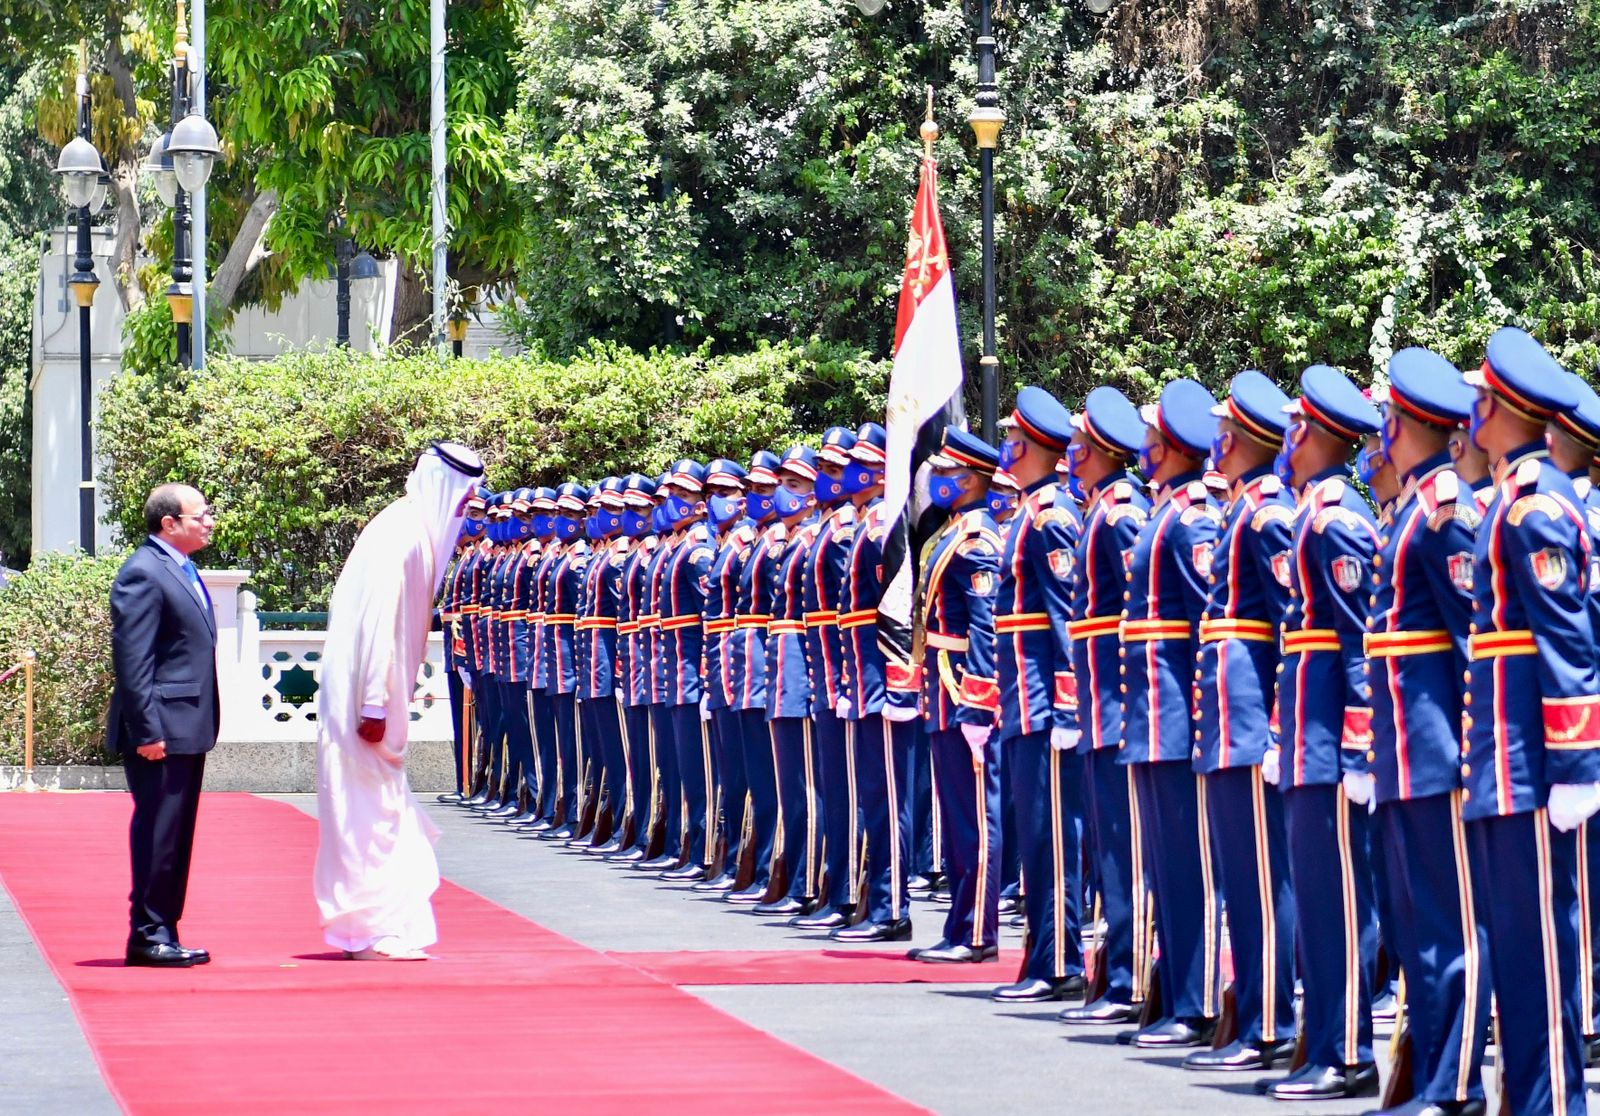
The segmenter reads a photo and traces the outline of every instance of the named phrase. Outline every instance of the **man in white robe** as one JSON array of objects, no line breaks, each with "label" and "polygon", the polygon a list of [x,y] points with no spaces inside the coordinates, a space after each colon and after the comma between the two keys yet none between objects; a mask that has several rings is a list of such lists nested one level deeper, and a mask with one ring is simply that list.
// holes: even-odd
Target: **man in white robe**
[{"label": "man in white robe", "polygon": [[438,937],[430,899],[440,880],[432,846],[438,831],[418,808],[405,773],[410,703],[426,651],[434,599],[458,536],[465,504],[484,468],[473,450],[441,442],[422,455],[406,484],[406,495],[383,510],[362,530],[333,590],[318,700],[318,815],[321,834],[313,884],[327,942],[355,960],[421,960]]}]

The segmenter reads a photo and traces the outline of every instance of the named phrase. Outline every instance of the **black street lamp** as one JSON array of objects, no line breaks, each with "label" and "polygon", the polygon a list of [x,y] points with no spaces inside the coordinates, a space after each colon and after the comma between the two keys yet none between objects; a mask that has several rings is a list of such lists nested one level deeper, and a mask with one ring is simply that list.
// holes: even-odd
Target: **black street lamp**
[{"label": "black street lamp", "polygon": [[348,348],[351,342],[352,301],[359,304],[364,313],[369,309],[381,278],[381,272],[375,259],[365,250],[357,252],[352,238],[347,235],[343,216],[335,216],[333,223],[335,256],[336,300],[337,312],[336,343],[339,347]]},{"label": "black street lamp", "polygon": [[194,73],[189,56],[185,0],[178,0],[170,111],[171,129],[156,142],[144,167],[154,176],[161,198],[173,211],[173,250],[172,281],[165,293],[176,327],[179,364],[192,369],[193,277],[190,196],[206,184],[220,150],[217,134],[203,116],[192,112]]},{"label": "black street lamp", "polygon": [[990,0],[980,0],[980,24],[977,42],[978,78],[976,101],[969,121],[980,150],[983,308],[983,351],[980,360],[981,414],[982,438],[991,444],[996,443],[997,427],[998,357],[996,352],[995,321],[996,313],[993,162],[1000,132],[1006,118],[1000,108],[995,69],[995,40],[991,33]]},{"label": "black street lamp", "polygon": [[64,197],[77,227],[73,272],[68,284],[79,312],[80,422],[79,546],[91,557],[95,552],[95,483],[93,478],[91,333],[92,329],[92,306],[99,283],[94,268],[90,227],[91,214],[103,206],[107,196],[103,162],[90,139],[90,108],[86,61],[82,62],[77,81],[77,135],[64,146],[55,172],[61,176]]}]

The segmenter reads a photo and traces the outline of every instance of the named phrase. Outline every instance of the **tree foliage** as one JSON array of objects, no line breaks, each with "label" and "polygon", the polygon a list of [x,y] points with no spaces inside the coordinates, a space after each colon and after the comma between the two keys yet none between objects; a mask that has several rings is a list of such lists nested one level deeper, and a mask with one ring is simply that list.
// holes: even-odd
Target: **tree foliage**
[{"label": "tree foliage", "polygon": [[14,235],[0,222],[0,565],[25,565],[31,545],[31,356],[32,313],[39,268],[38,244],[30,237]]},{"label": "tree foliage", "polygon": [[101,484],[126,539],[140,538],[142,503],[151,487],[173,479],[195,484],[221,509],[208,564],[255,570],[253,585],[267,608],[320,608],[361,525],[399,494],[417,454],[434,438],[455,438],[479,448],[489,465],[488,483],[500,489],[628,472],[657,473],[682,455],[742,457],[763,446],[781,450],[804,434],[881,412],[887,370],[837,346],[764,345],[747,354],[714,357],[701,352],[641,354],[598,343],[561,362],[528,357],[442,363],[432,354],[398,349],[379,355],[303,352],[263,363],[221,358],[188,378],[125,373],[103,395],[98,444],[106,462]]},{"label": "tree foliage", "polygon": [[[1485,0],[1439,6],[1408,0],[1140,4],[1125,2],[1101,19],[1075,0],[1024,0],[996,5],[1002,103],[1008,118],[995,164],[1002,375],[1057,387],[1072,396],[1105,379],[1147,396],[1162,379],[1195,374],[1215,385],[1246,364],[1289,376],[1312,359],[1341,364],[1366,377],[1403,343],[1429,343],[1460,362],[1474,363],[1490,329],[1509,320],[1529,326],[1575,366],[1593,366],[1599,301],[1597,157],[1600,152],[1600,20],[1592,0],[1566,5]],[[923,83],[936,85],[942,193],[970,365],[975,366],[980,284],[977,153],[966,121],[975,87],[975,3],[892,4],[877,20],[819,0],[665,0],[654,9],[628,0],[538,0],[523,24],[517,139],[518,176],[527,197],[524,334],[559,351],[596,335],[648,345],[672,317],[687,341],[730,349],[799,332],[886,352],[915,168]]]}]

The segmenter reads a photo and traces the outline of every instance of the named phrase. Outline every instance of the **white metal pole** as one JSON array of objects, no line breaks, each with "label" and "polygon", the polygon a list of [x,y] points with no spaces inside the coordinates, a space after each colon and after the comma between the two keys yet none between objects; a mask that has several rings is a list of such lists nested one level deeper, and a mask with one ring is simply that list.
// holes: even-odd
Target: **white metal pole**
[{"label": "white metal pole", "polygon": [[[193,302],[192,344],[193,350],[192,365],[197,370],[204,369],[207,349],[207,213],[206,209],[207,189],[203,184],[193,195],[192,214]],[[192,25],[190,38],[191,64],[194,91],[192,111],[203,116],[206,112],[206,0],[192,0]]]},{"label": "white metal pole", "polygon": [[431,0],[430,24],[431,88],[432,236],[432,319],[433,344],[442,356],[446,351],[446,300],[448,236],[446,206],[446,124],[445,0]]}]

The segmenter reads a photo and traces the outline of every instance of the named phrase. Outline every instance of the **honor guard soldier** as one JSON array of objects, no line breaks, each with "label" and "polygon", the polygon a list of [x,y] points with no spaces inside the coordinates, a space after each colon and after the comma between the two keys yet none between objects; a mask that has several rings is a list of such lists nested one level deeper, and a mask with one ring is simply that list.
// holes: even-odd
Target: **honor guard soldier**
[{"label": "honor guard soldier", "polygon": [[[866,921],[859,926],[836,928],[831,935],[839,941],[909,941],[911,934],[907,888],[911,849],[910,759],[917,726],[907,719],[887,720],[886,662],[877,637],[877,612],[882,590],[883,547],[889,528],[882,505],[887,435],[882,425],[870,422],[860,426],[841,480],[845,494],[857,505],[858,521],[846,564],[838,625],[843,663],[837,713],[846,722],[854,760],[855,785],[865,826]],[[914,719],[915,703],[907,696],[896,703]]]},{"label": "honor guard soldier", "polygon": [[1484,366],[1466,376],[1479,389],[1471,420],[1472,438],[1493,463],[1497,492],[1476,537],[1465,741],[1463,809],[1473,870],[1486,885],[1478,897],[1488,933],[1491,976],[1498,1014],[1497,1066],[1513,1112],[1577,1115],[1585,1111],[1578,957],[1577,827],[1595,811],[1600,776],[1600,680],[1596,677],[1593,630],[1587,606],[1592,553],[1573,481],[1549,461],[1543,439],[1546,421],[1579,402],[1563,369],[1526,333],[1507,326],[1490,337]]},{"label": "honor guard soldier", "polygon": [[[1122,734],[1121,621],[1127,598],[1128,563],[1136,537],[1148,518],[1149,500],[1127,472],[1127,463],[1143,443],[1147,427],[1136,409],[1119,390],[1104,385],[1089,392],[1066,455],[1069,471],[1086,498],[1083,510],[1084,525],[1073,564],[1074,607],[1070,629],[1079,695],[1080,752],[1084,763],[1084,835],[1088,851],[1086,862],[1100,899],[1105,928],[1106,991],[1102,1003],[1085,1007],[1132,1004],[1148,985],[1147,891],[1139,856],[1140,830],[1132,805],[1135,792],[1131,772],[1117,762]],[[1182,1023],[1151,1028],[1138,1039],[1141,1045],[1188,1046],[1208,1037]]]},{"label": "honor guard soldier", "polygon": [[597,758],[600,769],[597,783],[605,819],[598,810],[591,849],[603,855],[620,851],[629,795],[628,759],[624,747],[618,697],[618,630],[621,608],[621,576],[627,556],[623,535],[623,480],[609,476],[596,485],[596,509],[591,515],[596,548],[586,571],[584,601],[578,625],[584,652],[584,668],[579,689],[580,713],[591,756]]},{"label": "honor guard soldier", "polygon": [[766,646],[768,698],[767,716],[777,778],[780,824],[778,850],[788,884],[787,894],[753,908],[758,915],[790,915],[792,921],[810,916],[824,901],[821,892],[824,847],[820,774],[811,718],[813,696],[805,620],[805,572],[820,525],[812,489],[817,475],[814,451],[798,445],[785,452],[778,473],[781,483],[773,495],[774,509],[784,529],[783,540],[768,538],[765,560],[769,573],[758,589],[756,614],[770,616]]},{"label": "honor guard soldier", "polygon": [[662,873],[662,878],[680,882],[695,882],[707,878],[713,863],[717,838],[715,789],[716,779],[708,729],[701,718],[703,633],[702,615],[714,551],[704,504],[705,466],[687,458],[676,463],[667,479],[663,519],[679,535],[663,571],[660,604],[661,655],[656,667],[664,688],[685,811],[686,857],[683,866]]},{"label": "honor guard soldier", "polygon": [[816,456],[817,475],[814,494],[823,518],[806,560],[804,588],[807,656],[811,668],[813,745],[820,769],[827,885],[825,908],[794,923],[801,929],[831,931],[852,924],[858,899],[858,876],[861,833],[853,754],[845,724],[835,711],[842,685],[842,645],[837,621],[844,587],[844,576],[856,524],[856,508],[843,489],[842,480],[855,439],[854,431],[834,426],[824,433],[822,446]]},{"label": "honor guard soldier", "polygon": [[455,791],[437,796],[441,803],[460,804],[469,796],[471,726],[466,711],[472,684],[470,666],[472,662],[468,644],[470,625],[463,620],[462,608],[470,603],[470,588],[477,559],[477,543],[484,538],[487,490],[480,485],[468,500],[464,513],[456,557],[443,582],[440,611],[453,726],[455,776]]},{"label": "honor guard soldier", "polygon": [[1287,397],[1263,373],[1251,370],[1233,377],[1228,396],[1215,411],[1220,420],[1211,455],[1214,466],[1230,480],[1230,499],[1213,553],[1195,677],[1195,771],[1203,777],[1207,817],[1229,931],[1240,1042],[1276,1059],[1293,1030],[1293,911],[1286,864],[1281,796],[1264,787],[1277,773],[1262,766],[1269,755],[1275,764],[1279,754],[1268,749],[1278,653],[1278,630],[1287,601],[1293,511],[1291,500],[1271,465],[1283,442]]},{"label": "honor guard soldier", "polygon": [[[1124,618],[1119,633],[1125,652],[1122,658],[1122,740],[1116,758],[1133,776],[1138,829],[1160,948],[1157,965],[1164,1019],[1175,1025],[1149,1028],[1140,1037],[1147,1045],[1159,1033],[1184,1038],[1209,1034],[1219,1013],[1220,909],[1202,786],[1192,767],[1194,720],[1192,675],[1198,652],[1198,632],[1209,591],[1208,577],[1221,518],[1203,478],[1203,463],[1217,431],[1216,399],[1195,380],[1176,380],[1165,386],[1157,403],[1144,409],[1147,430],[1139,454],[1139,470],[1154,486],[1156,500],[1132,547]],[[1228,1069],[1260,1066],[1254,1048],[1235,1044],[1197,1054],[1191,1068]],[[1135,1010],[1126,1000],[1108,1002],[1062,1013],[1067,1021],[1106,1023],[1132,1021]]]},{"label": "honor guard soldier", "polygon": [[558,763],[554,705],[548,691],[549,663],[544,616],[550,576],[559,560],[562,547],[555,535],[556,490],[548,487],[537,487],[530,502],[532,535],[541,548],[537,561],[524,566],[519,578],[526,584],[519,591],[529,603],[528,629],[532,662],[529,705],[538,785],[535,803],[536,819],[523,827],[526,832],[541,833],[554,829],[559,792]]},{"label": "honor guard soldier", "polygon": [[617,694],[620,699],[629,772],[628,811],[632,841],[606,859],[635,864],[646,859],[655,830],[661,821],[657,767],[657,745],[649,721],[650,680],[653,670],[639,621],[647,606],[649,561],[659,544],[650,524],[656,482],[636,472],[624,478],[621,553],[625,556],[620,574],[617,674]]},{"label": "honor guard soldier", "polygon": [[1377,410],[1345,375],[1324,364],[1306,368],[1286,439],[1289,465],[1300,493],[1291,552],[1290,601],[1283,623],[1279,675],[1280,773],[1297,918],[1307,1064],[1284,1078],[1265,1085],[1266,1094],[1285,1101],[1375,1095],[1379,1084],[1371,1046],[1371,1002],[1377,930],[1372,889],[1368,811],[1372,791],[1367,754],[1372,748],[1371,699],[1366,678],[1364,641],[1369,579],[1385,573],[1374,569],[1378,535],[1372,510],[1353,485],[1348,464],[1358,442],[1378,428]]},{"label": "honor guard soldier", "polygon": [[541,545],[533,536],[531,503],[535,490],[524,487],[511,493],[510,550],[505,567],[502,593],[507,646],[506,655],[507,667],[501,678],[504,689],[502,706],[509,760],[517,771],[515,798],[507,798],[525,806],[522,812],[504,819],[511,825],[527,824],[537,817],[537,761],[531,733],[529,693],[533,662],[529,620],[531,601],[524,573],[529,565],[537,562]]},{"label": "honor guard soldier", "polygon": [[702,712],[708,721],[716,778],[715,809],[724,847],[721,867],[717,875],[692,887],[697,891],[725,894],[733,890],[740,868],[749,791],[740,724],[732,695],[738,683],[730,647],[735,630],[735,610],[740,574],[754,540],[755,527],[744,518],[743,497],[748,471],[740,464],[728,459],[716,459],[707,466],[706,487],[707,517],[715,538],[715,554],[708,575],[703,614],[704,624]]},{"label": "honor guard soldier", "polygon": [[730,681],[729,706],[734,724],[732,732],[742,750],[744,772],[749,789],[749,844],[753,869],[750,885],[725,896],[730,903],[760,903],[769,898],[779,822],[778,790],[772,738],[766,718],[768,679],[766,644],[771,602],[767,586],[781,553],[785,530],[774,505],[780,459],[769,450],[756,451],[746,475],[745,517],[755,534],[739,569],[732,597],[733,630],[727,640],[727,658]]},{"label": "honor guard soldier", "polygon": [[545,832],[554,839],[569,840],[580,832],[585,804],[581,751],[577,723],[575,636],[576,612],[590,552],[589,543],[582,537],[588,490],[569,481],[556,489],[555,535],[562,548],[549,571],[543,602],[543,650],[547,675],[546,690],[551,700],[556,739],[561,801],[564,805],[562,826]]},{"label": "honor guard soldier", "polygon": [[1451,434],[1450,450],[1456,472],[1471,491],[1481,513],[1486,512],[1496,490],[1490,472],[1488,456],[1472,441],[1469,430],[1461,428]]},{"label": "honor guard soldier", "polygon": [[1000,795],[1001,763],[994,732],[1000,692],[994,662],[993,608],[999,580],[1000,538],[988,505],[989,482],[998,465],[998,450],[958,427],[946,426],[939,453],[927,459],[934,472],[928,483],[931,501],[951,514],[946,524],[924,547],[920,564],[922,585],[916,615],[922,634],[921,692],[946,839],[945,852],[951,902],[940,939],[934,946],[912,951],[915,960],[931,963],[985,962],[998,956],[1001,840]]},{"label": "honor guard soldier", "polygon": [[1023,495],[1002,554],[995,612],[996,656],[1000,695],[1000,735],[1013,792],[1027,926],[1027,949],[1017,982],[994,990],[993,997],[1000,1002],[1036,1002],[1063,999],[1082,992],[1081,904],[1082,898],[1078,821],[1081,811],[1081,760],[1076,756],[1078,697],[1068,630],[1074,557],[1082,524],[1078,510],[1056,487],[1055,465],[1074,433],[1070,414],[1043,388],[1031,386],[1020,390],[998,461],[1016,478]]},{"label": "honor guard soldier", "polygon": [[[1600,556],[1600,496],[1590,478],[1591,465],[1600,447],[1600,396],[1580,378],[1572,374],[1571,385],[1579,398],[1575,408],[1558,413],[1549,424],[1547,435],[1552,463],[1572,478],[1574,489],[1579,497],[1592,552]],[[1578,846],[1581,917],[1580,928],[1588,927],[1589,935],[1580,937],[1580,990],[1586,1046],[1592,1053],[1599,1042],[1600,1021],[1596,1017],[1596,990],[1600,980],[1600,824],[1585,823],[1580,829]],[[1592,567],[1588,597],[1591,624],[1600,639],[1600,577]]]},{"label": "honor guard soldier", "polygon": [[[1489,1003],[1484,935],[1466,859],[1461,797],[1461,733],[1475,537],[1480,518],[1473,495],[1452,468],[1449,441],[1452,429],[1469,415],[1474,394],[1448,360],[1424,349],[1410,347],[1392,355],[1379,452],[1405,486],[1380,524],[1379,549],[1371,592],[1366,641],[1372,704],[1373,848],[1385,861],[1376,878],[1388,895],[1381,931],[1405,971],[1408,1028],[1412,1046],[1410,1089],[1415,1099],[1440,1116],[1472,1107],[1481,1112],[1484,1097],[1480,1076]],[[1368,465],[1369,485],[1380,495],[1379,477]],[[1391,1111],[1415,1112],[1415,1104]]]},{"label": "honor guard soldier", "polygon": [[670,472],[657,477],[651,521],[659,541],[646,569],[645,612],[639,617],[641,642],[649,677],[648,717],[654,741],[665,837],[661,854],[637,864],[641,870],[659,872],[683,866],[684,802],[668,696],[670,690],[660,663],[665,652],[661,615],[668,592],[667,575],[676,548],[685,535],[668,520],[667,505],[672,494],[667,488]]},{"label": "honor guard soldier", "polygon": [[[1002,771],[1000,781],[1000,805],[1002,838],[1000,843],[1001,913],[1015,915],[1015,925],[1021,925],[1020,878],[1018,851],[1010,780],[1004,771],[1003,756]],[[1007,470],[997,469],[990,483],[987,503],[991,516],[995,519],[1003,553],[1020,498],[1019,485]],[[990,745],[999,753],[1001,749],[998,733]]]},{"label": "honor guard soldier", "polygon": [[474,616],[476,666],[479,683],[477,689],[480,714],[480,742],[488,757],[488,777],[483,800],[470,804],[474,810],[487,814],[498,813],[505,804],[507,775],[504,752],[505,728],[502,709],[503,693],[499,678],[503,663],[500,642],[500,616],[501,570],[508,546],[509,493],[496,493],[488,499],[486,513],[487,544],[480,562],[476,590],[477,607]]}]

